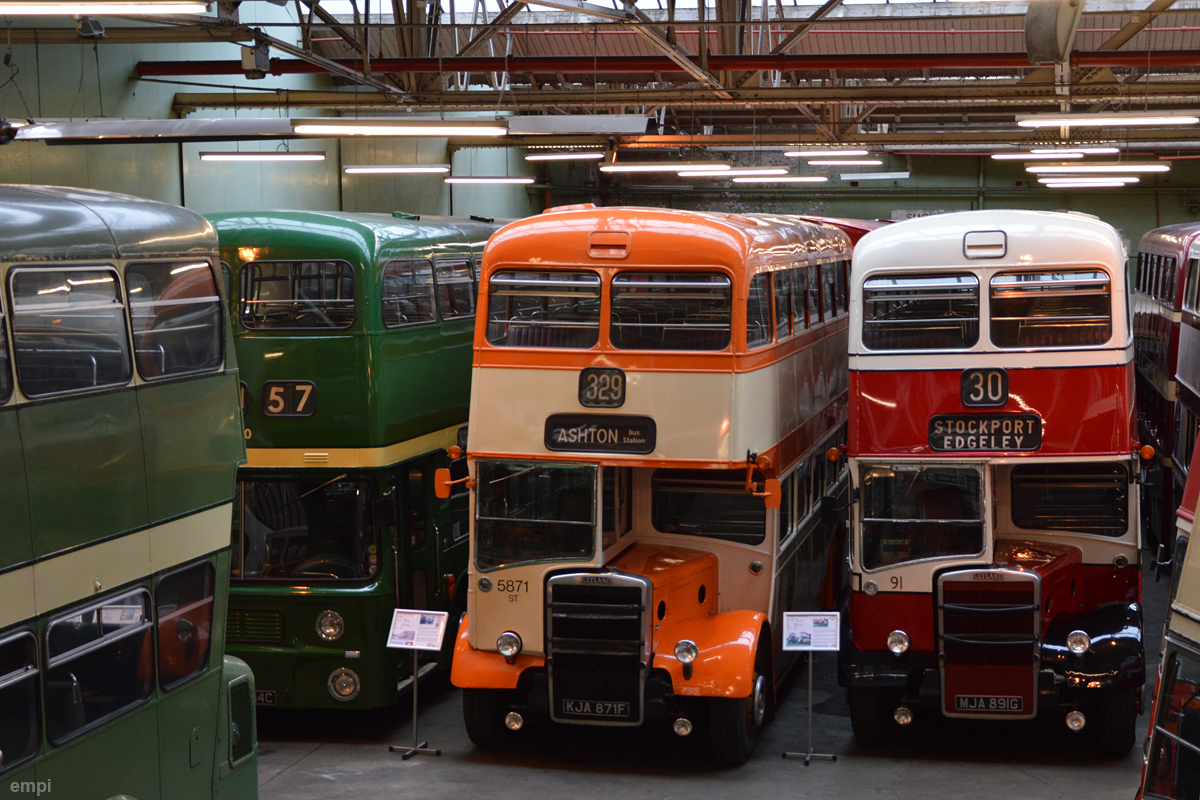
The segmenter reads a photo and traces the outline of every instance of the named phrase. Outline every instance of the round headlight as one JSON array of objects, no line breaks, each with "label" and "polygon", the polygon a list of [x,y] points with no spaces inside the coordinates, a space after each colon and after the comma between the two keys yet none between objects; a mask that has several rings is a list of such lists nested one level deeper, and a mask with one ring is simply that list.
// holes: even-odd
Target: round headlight
[{"label": "round headlight", "polygon": [[874,595],[878,592],[878,588],[877,584],[873,581],[868,580],[863,586],[863,591],[868,595]]},{"label": "round headlight", "polygon": [[316,622],[316,630],[318,634],[323,640],[331,642],[338,640],[344,634],[344,621],[340,614],[331,610],[326,610],[319,615]]},{"label": "round headlight", "polygon": [[359,678],[352,670],[345,668],[339,668],[329,675],[328,686],[335,699],[346,701],[353,699],[359,693],[361,686]]},{"label": "round headlight", "polygon": [[501,655],[508,659],[517,656],[522,650],[522,642],[521,638],[517,633],[510,631],[506,631],[499,635],[496,642],[497,649]]},{"label": "round headlight", "polygon": [[675,657],[683,664],[690,664],[698,657],[698,646],[691,640],[684,639],[679,641],[674,648]]},{"label": "round headlight", "polygon": [[1090,638],[1087,633],[1081,630],[1075,630],[1067,635],[1066,642],[1069,651],[1076,655],[1081,655],[1090,649]]},{"label": "round headlight", "polygon": [[907,633],[901,630],[895,630],[888,635],[886,642],[887,649],[896,656],[903,654],[909,649],[910,643],[910,638]]}]

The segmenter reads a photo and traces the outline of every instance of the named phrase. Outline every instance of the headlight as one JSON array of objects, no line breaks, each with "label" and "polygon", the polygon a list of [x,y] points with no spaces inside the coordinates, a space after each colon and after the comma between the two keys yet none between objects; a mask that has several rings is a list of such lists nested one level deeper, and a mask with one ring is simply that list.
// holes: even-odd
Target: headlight
[{"label": "headlight", "polygon": [[517,633],[510,631],[506,631],[499,635],[496,642],[497,649],[501,655],[507,658],[512,658],[518,655],[522,649],[522,642],[521,638]]},{"label": "headlight", "polygon": [[675,657],[683,664],[690,664],[698,657],[698,646],[691,640],[684,639],[679,641],[674,648]]},{"label": "headlight", "polygon": [[868,595],[874,595],[878,592],[878,588],[877,584],[873,581],[867,580],[863,586],[863,591]]},{"label": "headlight", "polygon": [[1068,634],[1066,641],[1068,650],[1075,655],[1081,655],[1087,652],[1090,648],[1090,638],[1087,633],[1081,630],[1075,630]]},{"label": "headlight", "polygon": [[896,656],[903,654],[909,649],[910,643],[910,639],[907,633],[901,630],[895,630],[889,634],[886,641],[887,649]]},{"label": "headlight", "polygon": [[344,621],[340,614],[330,610],[322,612],[318,617],[315,626],[318,634],[323,640],[331,642],[338,640],[344,634]]},{"label": "headlight", "polygon": [[328,686],[335,699],[346,701],[353,699],[359,693],[361,686],[360,681],[356,673],[346,668],[340,668],[332,672],[328,680]]}]

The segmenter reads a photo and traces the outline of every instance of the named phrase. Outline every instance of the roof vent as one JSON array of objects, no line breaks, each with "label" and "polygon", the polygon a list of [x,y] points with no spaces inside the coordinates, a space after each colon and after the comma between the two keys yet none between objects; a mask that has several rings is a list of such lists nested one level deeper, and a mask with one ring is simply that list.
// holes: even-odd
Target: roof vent
[{"label": "roof vent", "polygon": [[401,211],[393,211],[392,216],[399,219],[413,221],[420,221],[420,215]]},{"label": "roof vent", "polygon": [[1008,251],[1005,231],[995,230],[990,231],[972,231],[964,234],[963,253],[967,259],[991,259],[1004,257]]},{"label": "roof vent", "polygon": [[578,211],[595,209],[596,205],[593,203],[579,203],[581,204],[576,204],[553,207],[545,209],[542,213],[545,214],[570,211]]},{"label": "roof vent", "polygon": [[624,259],[628,254],[630,239],[630,233],[623,231],[594,231],[588,235],[589,254],[592,258],[615,259]]}]

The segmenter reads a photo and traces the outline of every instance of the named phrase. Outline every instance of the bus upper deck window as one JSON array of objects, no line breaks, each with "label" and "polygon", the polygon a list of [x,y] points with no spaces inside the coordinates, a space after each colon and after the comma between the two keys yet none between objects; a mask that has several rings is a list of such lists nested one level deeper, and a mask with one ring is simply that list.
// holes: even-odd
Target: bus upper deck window
[{"label": "bus upper deck window", "polygon": [[869,279],[864,283],[862,340],[865,347],[875,350],[939,349],[962,349],[976,345],[979,334],[979,287],[977,278],[970,274],[947,274],[943,275],[914,275]]},{"label": "bus upper deck window", "polygon": [[492,274],[489,281],[489,295],[487,341],[494,346],[558,348],[591,348],[599,341],[601,283],[599,275],[591,272],[567,272],[501,271]]},{"label": "bus upper deck window", "polygon": [[747,347],[751,348],[761,346],[770,342],[772,334],[771,321],[770,298],[768,291],[768,274],[760,273],[751,280],[748,293],[746,314],[747,324]]},{"label": "bus upper deck window", "polygon": [[838,285],[837,264],[830,262],[821,265],[822,283],[822,303],[825,320],[831,319],[837,315],[838,309],[835,302]]},{"label": "bus upper deck window", "polygon": [[434,281],[432,268],[427,260],[391,261],[386,264],[382,276],[382,298],[383,320],[385,327],[392,328],[414,324],[431,322],[436,319],[434,307]]},{"label": "bus upper deck window", "polygon": [[1110,281],[1107,274],[1098,270],[1074,270],[1058,272],[1003,273],[992,277],[990,292],[991,342],[998,347],[1055,347],[1101,345],[1110,339],[1112,331]]},{"label": "bus upper deck window", "polygon": [[139,372],[147,381],[178,375],[219,369],[222,361],[221,303],[211,265],[206,262],[156,262],[129,265],[126,270],[126,286],[133,331],[135,354]]},{"label": "bus upper deck window", "polygon": [[4,710],[0,717],[4,722],[0,729],[0,774],[26,761],[37,752],[41,739],[39,724],[37,643],[32,633],[25,631],[0,640],[0,710]]},{"label": "bus upper deck window", "polygon": [[470,262],[465,259],[461,261],[452,261],[438,262],[434,267],[439,313],[443,319],[474,316],[475,310],[475,287]]},{"label": "bus upper deck window", "polygon": [[773,289],[775,306],[777,338],[782,339],[786,337],[792,332],[791,323],[793,315],[792,308],[792,283],[790,271],[781,271],[773,274]]},{"label": "bus upper deck window", "polygon": [[613,278],[610,335],[613,347],[636,350],[723,350],[729,346],[731,326],[731,281],[727,276],[713,273],[622,273]]},{"label": "bus upper deck window", "polygon": [[0,403],[4,403],[11,396],[12,388],[7,341],[7,330],[2,307],[0,307]]},{"label": "bus upper deck window", "polygon": [[260,330],[285,329],[343,329],[351,326],[355,319],[354,273],[350,264],[336,261],[283,261],[279,262],[251,262],[242,269],[241,318],[245,328]]},{"label": "bus upper deck window", "polygon": [[92,267],[73,269],[16,269],[11,274],[13,344],[18,380],[24,393],[33,397],[83,389],[122,385],[128,382],[131,372],[124,308],[117,273],[109,268]]}]

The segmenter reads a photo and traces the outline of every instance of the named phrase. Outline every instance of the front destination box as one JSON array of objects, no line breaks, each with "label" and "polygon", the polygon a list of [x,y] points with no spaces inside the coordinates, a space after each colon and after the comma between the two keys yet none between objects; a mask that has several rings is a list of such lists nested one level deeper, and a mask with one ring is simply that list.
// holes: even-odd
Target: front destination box
[{"label": "front destination box", "polygon": [[1031,414],[1010,414],[1006,415],[937,415],[930,418],[928,433],[929,447],[936,451],[1035,451],[1041,447],[1042,427],[1040,418]]}]

